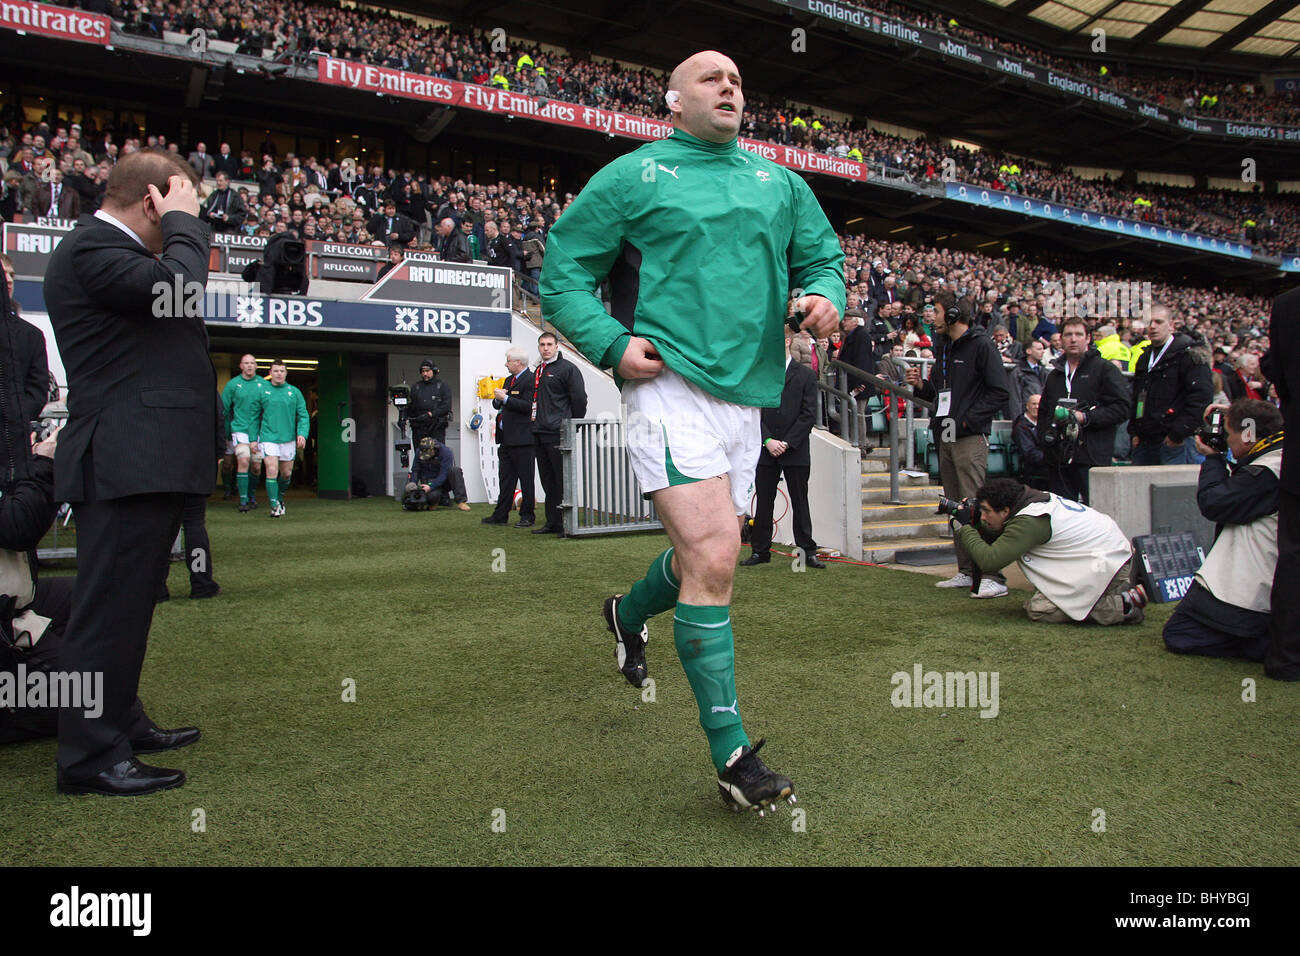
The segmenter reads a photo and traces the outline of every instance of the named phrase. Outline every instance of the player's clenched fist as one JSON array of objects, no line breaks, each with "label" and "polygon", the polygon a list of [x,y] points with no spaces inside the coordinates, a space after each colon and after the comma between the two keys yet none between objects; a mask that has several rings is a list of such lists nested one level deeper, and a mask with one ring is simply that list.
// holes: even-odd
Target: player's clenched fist
[{"label": "player's clenched fist", "polygon": [[802,311],[805,316],[799,327],[811,331],[815,338],[827,337],[838,329],[840,318],[838,310],[827,298],[817,295],[806,295],[794,301],[793,306],[796,311]]}]

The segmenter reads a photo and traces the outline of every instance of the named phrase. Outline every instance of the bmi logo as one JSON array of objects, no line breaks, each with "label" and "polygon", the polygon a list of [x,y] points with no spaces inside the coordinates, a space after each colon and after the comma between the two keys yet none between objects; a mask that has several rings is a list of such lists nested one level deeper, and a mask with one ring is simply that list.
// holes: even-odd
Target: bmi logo
[{"label": "bmi logo", "polygon": [[395,310],[395,331],[402,332],[419,332],[419,308],[397,306]]}]

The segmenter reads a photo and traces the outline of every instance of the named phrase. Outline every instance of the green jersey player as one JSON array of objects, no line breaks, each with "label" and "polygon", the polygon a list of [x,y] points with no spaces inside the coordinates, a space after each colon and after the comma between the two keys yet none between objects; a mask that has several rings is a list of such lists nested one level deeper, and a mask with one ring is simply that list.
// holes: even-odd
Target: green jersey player
[{"label": "green jersey player", "polygon": [[[672,544],[629,591],[606,600],[604,618],[616,641],[616,660],[625,678],[638,687],[646,680],[646,620],[672,609],[676,650],[693,689],[723,798],[735,807],[760,810],[783,796],[793,802],[791,781],[765,767],[743,729],[735,689],[733,640],[729,607],[740,542],[738,517],[747,510],[761,443],[759,408],[779,405],[784,382],[784,327],[791,288],[808,290],[793,306],[805,315],[801,325],[821,337],[834,330],[845,302],[843,254],[834,231],[806,183],[796,173],[740,148],[737,139],[744,103],[739,70],[727,56],[709,50],[692,56],[673,70],[666,96],[675,132],[611,162],[596,174],[551,229],[541,280],[542,314],[591,360],[614,369],[628,410],[627,445],[634,473],[654,503]],[[605,313],[597,289],[608,278],[614,315]]]},{"label": "green jersey player", "polygon": [[285,510],[280,491],[289,485],[296,454],[305,448],[310,422],[305,400],[300,390],[286,381],[287,369],[282,361],[276,360],[270,365],[271,379],[262,395],[261,446],[265,464],[268,495],[271,505],[270,517],[284,516]]},{"label": "green jersey player", "polygon": [[264,391],[269,386],[266,380],[256,374],[256,358],[250,353],[242,356],[240,362],[241,374],[228,382],[222,394],[228,438],[227,445],[227,458],[234,458],[240,512],[247,512],[253,506],[257,478],[261,471],[262,455],[259,443]]}]

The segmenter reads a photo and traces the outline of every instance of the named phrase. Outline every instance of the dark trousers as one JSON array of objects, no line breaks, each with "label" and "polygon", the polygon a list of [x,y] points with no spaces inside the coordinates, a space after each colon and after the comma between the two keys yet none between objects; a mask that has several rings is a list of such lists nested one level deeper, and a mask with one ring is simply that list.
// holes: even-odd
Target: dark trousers
[{"label": "dark trousers", "polygon": [[137,695],[159,579],[164,575],[185,497],[180,493],[142,495],[76,504],[78,577],[59,662],[60,671],[103,674],[102,714],[96,718],[86,718],[82,709],[65,708],[60,711],[57,762],[60,775],[69,780],[89,777],[133,756],[129,741],[153,728]]},{"label": "dark trousers", "polygon": [[500,493],[491,520],[502,521],[507,519],[511,510],[516,484],[521,488],[522,496],[519,511],[521,519],[535,520],[535,450],[533,445],[498,445],[499,461],[499,477]]},{"label": "dark trousers", "polygon": [[1263,659],[1268,645],[1268,636],[1252,638],[1229,634],[1206,625],[1178,608],[1168,620],[1163,630],[1163,638],[1167,649],[1171,652],[1214,657],[1241,658],[1258,661]]},{"label": "dark trousers", "polygon": [[[213,567],[210,543],[205,523],[207,495],[186,495],[178,528],[173,529],[171,537],[174,542],[176,531],[183,527],[184,539],[184,560],[189,570],[190,597],[199,597],[216,591],[218,586],[213,577]],[[164,599],[168,596],[167,581],[169,568],[165,567],[158,592],[158,599]]]},{"label": "dark trousers", "polygon": [[455,502],[467,502],[467,493],[462,470],[458,465],[449,469],[446,481],[441,487],[432,491],[429,497],[429,504],[442,504],[449,494]]},{"label": "dark trousers", "polygon": [[562,456],[558,446],[558,438],[553,440],[536,438],[534,447],[536,464],[545,497],[546,519],[545,526],[559,532],[563,532],[563,518],[561,506],[563,487]]},{"label": "dark trousers", "polygon": [[797,546],[807,555],[816,555],[817,546],[813,538],[808,499],[809,465],[785,466],[760,462],[756,469],[755,480],[756,506],[750,545],[755,554],[768,554],[772,542],[774,505],[778,484],[783,472],[790,498],[794,537]]},{"label": "dark trousers", "polygon": [[1286,680],[1300,680],[1300,587],[1296,586],[1300,579],[1300,495],[1283,488],[1279,494],[1278,527],[1278,560],[1271,593],[1270,646],[1264,658],[1265,670],[1269,677]]},{"label": "dark trousers", "polygon": [[1089,472],[1091,466],[1075,464],[1069,465],[1048,465],[1048,490],[1061,497],[1089,505]]}]

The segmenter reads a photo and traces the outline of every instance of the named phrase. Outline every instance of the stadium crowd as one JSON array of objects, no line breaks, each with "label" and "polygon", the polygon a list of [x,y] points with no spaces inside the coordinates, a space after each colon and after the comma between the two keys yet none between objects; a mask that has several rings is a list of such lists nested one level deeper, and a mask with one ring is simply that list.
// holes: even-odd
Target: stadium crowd
[{"label": "stadium crowd", "polygon": [[[294,0],[254,4],[249,0],[233,0],[222,4],[186,3],[148,4],[147,0],[86,0],[85,5],[123,21],[131,32],[154,36],[203,28],[218,39],[239,44],[240,52],[287,59],[314,51],[411,72],[536,94],[638,115],[665,117],[661,94],[665,78],[659,71],[575,58],[518,41],[500,51],[489,33],[457,31],[448,26],[427,28],[390,12],[337,8]],[[910,139],[872,131],[859,121],[842,121],[806,108],[750,94],[742,135],[892,167],[919,181],[938,181],[947,173],[957,180],[1213,237],[1244,242],[1271,256],[1300,248],[1300,205],[1254,192],[1213,191],[1083,178],[1065,169],[990,150],[973,151],[920,138]],[[1295,112],[1290,97],[1262,97],[1243,81],[1215,81],[1212,90],[1165,78],[1142,77],[1129,90],[1121,79],[1110,73],[1100,79],[1168,106],[1219,115],[1237,103],[1244,118],[1261,118],[1275,99],[1288,117]],[[879,12],[950,33],[1063,70],[1089,76],[1094,70],[971,31],[954,22],[887,3]]]},{"label": "stadium crowd", "polygon": [[[548,230],[574,196],[500,181],[489,185],[420,171],[288,155],[278,159],[268,150],[257,163],[246,150],[237,158],[227,145],[199,141],[183,153],[200,174],[217,182],[202,210],[215,229],[267,236],[292,230],[299,237],[437,251],[454,258],[481,259],[511,267],[526,280],[535,281]],[[888,282],[900,304],[881,315],[898,331],[911,324],[914,337],[923,330],[923,298],[943,289],[978,300],[976,311],[987,325],[1006,324],[1012,337],[1025,345],[1044,316],[1049,297],[1046,284],[1073,273],[1076,283],[1119,280],[1090,274],[1086,265],[1002,257],[843,236],[850,289],[867,318],[877,318],[875,308]],[[181,153],[181,145],[160,134],[124,136],[119,147],[111,133],[69,122],[43,123],[25,130],[12,113],[0,116],[0,163],[5,185],[0,202],[0,216],[11,221],[17,215],[71,217],[97,209],[109,171],[117,158],[142,148],[157,147]],[[1205,337],[1208,345],[1259,351],[1257,337],[1266,326],[1270,301],[1225,290],[1156,282],[1151,292]],[[1128,332],[1128,317],[1120,316],[1120,334]]]}]

